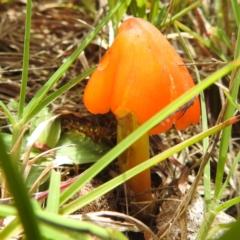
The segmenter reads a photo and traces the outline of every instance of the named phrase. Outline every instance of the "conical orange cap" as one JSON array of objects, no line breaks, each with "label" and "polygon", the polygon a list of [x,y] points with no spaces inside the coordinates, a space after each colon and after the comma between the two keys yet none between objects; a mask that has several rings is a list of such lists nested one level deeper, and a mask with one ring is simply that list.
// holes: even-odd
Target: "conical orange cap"
[{"label": "conical orange cap", "polygon": [[[166,39],[152,24],[142,19],[136,18],[130,18],[123,22],[118,31],[117,36],[112,45],[101,60],[97,68],[92,75],[86,87],[84,95],[84,101],[85,105],[89,111],[95,114],[100,113],[107,113],[110,109],[119,119],[130,112],[136,115],[138,124],[142,124],[178,97],[194,86],[194,83],[186,67],[182,66],[183,62],[169,42]],[[200,108],[199,99],[195,98],[194,102],[189,108],[175,114],[157,126],[148,133],[155,134],[167,131],[174,123],[177,129],[182,130],[186,128],[191,124],[198,124],[200,116]]]}]

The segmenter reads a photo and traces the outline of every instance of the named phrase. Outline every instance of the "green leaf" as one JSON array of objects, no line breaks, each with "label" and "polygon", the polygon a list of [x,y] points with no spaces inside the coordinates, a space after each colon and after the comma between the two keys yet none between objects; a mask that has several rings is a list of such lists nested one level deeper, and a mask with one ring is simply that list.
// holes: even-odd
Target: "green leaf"
[{"label": "green leaf", "polygon": [[95,143],[91,140],[91,138],[84,136],[80,133],[76,131],[73,132],[69,134],[64,134],[61,138],[58,143],[58,146],[63,146],[73,144],[76,146],[69,148],[60,148],[62,149],[56,151],[58,157],[59,156],[66,156],[66,160],[68,159],[67,165],[68,163],[69,165],[69,159],[71,159],[74,163],[79,164],[83,164],[88,163],[95,162],[108,152],[110,148],[107,144],[103,142]]},{"label": "green leaf", "polygon": [[[60,137],[61,131],[61,127],[60,120],[58,119],[54,119],[53,121],[49,121],[48,125],[43,129],[39,129],[40,132],[41,130],[41,133],[37,140],[39,142],[46,145],[51,148],[54,148],[56,145]],[[54,114],[52,114],[48,108],[44,108],[43,110],[39,112],[39,117],[32,121],[31,123],[30,130],[30,134],[42,123],[45,121],[49,120],[50,118],[54,116]]]},{"label": "green leaf", "polygon": [[9,151],[10,153],[12,146],[12,135],[10,134],[4,133],[0,133],[0,136],[3,141],[5,145],[5,147],[8,153]]},{"label": "green leaf", "polygon": [[[29,189],[30,189],[46,168],[45,166],[41,167],[42,166],[32,166],[30,171],[25,182],[25,184],[28,190]],[[48,180],[50,176],[49,174],[48,174],[41,183],[42,184]],[[46,190],[45,188],[44,190]]]}]

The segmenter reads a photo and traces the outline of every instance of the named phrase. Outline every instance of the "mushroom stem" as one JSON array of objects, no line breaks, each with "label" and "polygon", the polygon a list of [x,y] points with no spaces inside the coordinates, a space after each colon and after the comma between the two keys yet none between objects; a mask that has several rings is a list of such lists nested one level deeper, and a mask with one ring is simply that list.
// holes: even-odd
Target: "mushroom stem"
[{"label": "mushroom stem", "polygon": [[[133,144],[118,157],[119,166],[121,172],[125,172],[130,169],[149,159],[149,137],[147,133],[146,133]],[[127,183],[130,189],[134,192],[136,201],[139,202],[152,202],[151,187],[151,180],[150,169],[146,169],[146,170],[133,177],[129,179]],[[130,113],[122,118],[118,118],[117,135],[117,139],[118,143],[125,138],[135,130],[139,127],[136,121],[136,116]]]}]

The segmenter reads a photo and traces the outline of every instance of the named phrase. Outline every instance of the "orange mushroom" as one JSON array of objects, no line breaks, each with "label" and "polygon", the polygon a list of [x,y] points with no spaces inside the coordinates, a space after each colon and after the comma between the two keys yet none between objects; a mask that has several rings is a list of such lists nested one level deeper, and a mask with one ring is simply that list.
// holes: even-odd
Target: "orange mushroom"
[{"label": "orange mushroom", "polygon": [[[150,23],[142,19],[136,18],[130,18],[123,22],[112,45],[101,60],[97,68],[92,75],[86,87],[84,95],[84,101],[85,105],[89,111],[95,114],[102,113],[106,113],[110,110],[115,114],[118,120],[118,131],[119,141],[124,138],[127,131],[123,130],[131,125],[131,130],[127,130],[128,134],[146,121],[178,97],[194,86],[194,83],[187,69],[184,65],[181,59],[170,44],[157,28]],[[191,124],[198,124],[200,116],[200,110],[199,99],[195,98],[188,108],[183,109],[174,114],[148,132],[151,134],[155,134],[167,131],[174,125],[177,129],[182,130],[186,128]],[[136,143],[137,149],[134,150],[137,155],[137,159],[131,159],[133,150],[128,154],[124,153],[120,158],[119,164],[123,172],[139,164],[149,158],[149,148],[146,136],[140,148]],[[151,188],[150,173],[146,171],[129,180],[131,189],[137,194]],[[143,155],[145,159],[141,159],[139,155]],[[139,197],[140,201],[147,199]],[[143,186],[145,180],[147,187]],[[138,180],[135,179],[139,176]],[[147,198],[149,199],[149,193]]]},{"label": "orange mushroom", "polygon": [[[89,81],[84,94],[84,102],[89,111],[95,114],[100,113],[107,113],[110,109],[119,119],[130,112],[136,115],[139,126],[146,121],[163,108],[178,97],[194,86],[192,79],[187,69],[183,64],[183,62],[174,49],[158,29],[148,22],[142,19],[136,18],[130,18],[123,22],[118,31],[117,37],[105,55],[101,60],[96,70]],[[182,130],[186,128],[191,124],[197,124],[200,116],[199,100],[196,98],[193,105],[180,117],[177,113],[150,131],[150,135],[164,132],[170,128],[174,122],[176,129]]]}]

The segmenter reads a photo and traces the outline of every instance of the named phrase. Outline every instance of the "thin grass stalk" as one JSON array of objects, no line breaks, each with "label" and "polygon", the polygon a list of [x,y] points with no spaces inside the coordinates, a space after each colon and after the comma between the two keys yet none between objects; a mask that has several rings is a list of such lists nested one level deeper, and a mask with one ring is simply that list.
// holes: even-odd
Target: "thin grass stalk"
[{"label": "thin grass stalk", "polygon": [[158,14],[158,7],[159,1],[157,0],[152,0],[151,3],[151,7],[149,19],[149,20],[152,24],[155,18]]},{"label": "thin grass stalk", "polygon": [[146,13],[146,2],[148,1],[144,0],[136,0],[137,8],[137,13],[139,18],[145,19],[147,18]]},{"label": "thin grass stalk", "polygon": [[26,14],[25,29],[24,44],[23,63],[23,68],[21,81],[20,96],[18,110],[18,120],[21,120],[25,103],[26,93],[28,77],[29,62],[30,48],[30,38],[31,24],[31,20],[32,10],[31,12],[32,5],[31,0],[29,0],[27,1],[26,10]]},{"label": "thin grass stalk", "polygon": [[[202,223],[197,235],[196,240],[201,240],[206,239],[206,237],[213,222],[216,216],[216,215],[215,211],[209,211],[205,214],[204,219],[205,219]],[[210,209],[216,208],[215,207],[212,202],[209,208]]]},{"label": "thin grass stalk", "polygon": [[181,23],[177,21],[174,23],[182,30],[188,33],[198,40],[201,43],[214,52],[224,61],[230,61],[230,59],[226,54],[222,53],[222,51],[215,47],[209,40],[205,40],[202,36],[197,33],[193,31],[189,28]]},{"label": "thin grass stalk", "polygon": [[[23,64],[22,78],[21,82],[20,95],[18,110],[18,118],[17,116],[18,121],[22,118],[25,101],[27,85],[28,75],[29,61],[30,41],[31,20],[31,0],[27,0],[26,13],[25,30],[24,43]],[[14,123],[13,128],[12,143],[12,147],[16,146],[16,148],[12,153],[12,158],[16,167],[19,161],[22,142],[19,138],[21,134],[23,128],[23,124],[19,122],[15,122]],[[17,141],[19,141],[17,145],[16,144]],[[5,191],[7,191],[7,185]]]},{"label": "thin grass stalk", "polygon": [[[6,225],[0,232],[0,239],[13,239],[12,237],[16,235],[18,232],[22,231],[23,228],[19,217],[17,217],[15,218]],[[17,214],[16,210],[15,212],[12,216]]]},{"label": "thin grass stalk", "polygon": [[[229,145],[229,141],[231,137],[232,126],[223,129],[220,145],[219,156],[217,168],[215,184],[214,197],[212,203],[209,208],[210,210],[205,217],[203,222],[199,230],[196,240],[200,240],[205,239],[215,218],[217,213],[217,209],[219,209],[219,200],[221,199],[223,191],[221,191],[225,164]],[[230,94],[233,100],[236,101],[239,89],[240,79],[240,75],[238,69],[235,69],[232,74],[230,85],[229,90],[230,88]],[[228,103],[224,117],[224,120],[231,118],[234,114],[235,108],[232,104]],[[237,43],[234,58],[239,60],[240,52],[240,31],[238,31]]]},{"label": "thin grass stalk", "polygon": [[202,1],[200,0],[198,1],[197,1],[193,3],[189,6],[185,8],[181,11],[176,14],[169,19],[167,19],[167,20],[163,22],[162,26],[165,27],[169,25],[170,23],[175,21],[186,15],[187,13],[198,7],[202,4]]},{"label": "thin grass stalk", "polygon": [[[113,28],[114,30],[114,38],[117,34],[118,24],[118,18],[117,14],[114,14],[111,19]],[[117,1],[113,0],[108,0],[108,6],[111,11],[114,7],[115,5],[115,3]]]},{"label": "thin grass stalk", "polygon": [[[204,196],[206,204],[206,208],[208,209],[208,207],[211,201],[211,187],[210,168],[210,162],[208,162],[205,167],[204,172]],[[202,130],[205,131],[208,129],[207,117],[207,113],[206,108],[207,110],[205,99],[203,92],[200,92],[201,109],[202,123]],[[184,40],[177,26],[174,24],[175,29],[178,33],[180,37],[183,44],[183,46],[191,62],[194,63],[194,59],[192,57],[190,52],[189,52]],[[203,153],[204,155],[207,151],[209,144],[209,138],[207,137],[203,139]],[[194,67],[196,74],[198,82],[200,83],[201,81],[200,74],[195,64]]]},{"label": "thin grass stalk", "polygon": [[232,7],[234,14],[237,25],[238,27],[240,24],[240,11],[239,4],[237,0],[231,0],[232,6]]},{"label": "thin grass stalk", "polygon": [[237,156],[234,161],[232,165],[225,181],[223,185],[222,184],[221,192],[220,190],[219,194],[221,197],[224,193],[225,189],[226,189],[228,184],[230,180],[233,175],[234,171],[235,171],[236,167],[240,161],[240,151],[239,151]]},{"label": "thin grass stalk", "polygon": [[[21,124],[17,123],[15,123],[12,128],[12,148],[10,153],[11,157],[12,164],[14,165],[16,169],[18,169],[18,165],[19,163],[21,150],[22,140],[21,135],[23,130],[23,126]],[[3,173],[1,181],[2,181],[1,188],[1,197],[3,198],[7,198],[9,195],[11,191],[9,188],[8,182],[7,180],[7,176]]]},{"label": "thin grass stalk", "polygon": [[[229,127],[223,130],[221,139],[220,143],[220,147],[219,156],[216,175],[214,196],[217,202],[221,197],[222,196],[218,194],[221,190],[225,164],[228,150],[229,146],[229,141],[231,137],[231,132],[232,128],[230,125]],[[237,99],[240,83],[240,74],[239,69],[235,69],[232,74],[231,79],[229,90],[233,101],[235,102]],[[235,107],[230,103],[228,102],[225,114],[224,116],[224,120],[226,120],[234,116]],[[240,57],[240,31],[238,31],[237,41],[236,46],[235,54],[234,58],[237,59]]]},{"label": "thin grass stalk", "polygon": [[218,213],[219,213],[226,210],[227,209],[237,204],[239,204],[240,200],[240,196],[236,197],[227,201],[228,202],[225,202],[219,206],[217,207],[215,211]]}]

